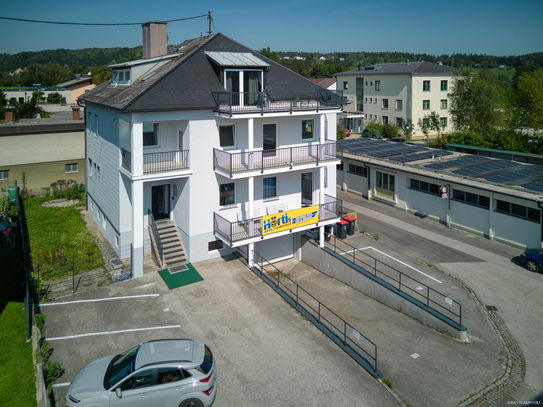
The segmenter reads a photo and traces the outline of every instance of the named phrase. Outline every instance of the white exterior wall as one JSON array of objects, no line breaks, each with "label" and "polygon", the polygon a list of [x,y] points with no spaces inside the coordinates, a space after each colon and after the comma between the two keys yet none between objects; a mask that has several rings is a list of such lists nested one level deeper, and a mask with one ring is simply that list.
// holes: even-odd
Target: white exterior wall
[{"label": "white exterior wall", "polygon": [[[411,82],[412,96],[412,105],[411,118],[415,127],[414,137],[420,138],[425,136],[417,122],[426,115],[430,115],[433,110],[441,117],[447,117],[447,128],[443,129],[442,132],[448,132],[452,131],[452,124],[448,109],[440,109],[440,99],[448,99],[447,106],[451,103],[448,97],[449,91],[440,91],[441,80],[448,80],[448,90],[452,84],[452,76],[423,76],[415,75],[410,78]],[[423,91],[423,81],[430,81],[430,91]],[[430,100],[430,110],[423,110],[423,100]],[[438,134],[434,131],[430,131],[428,136]]]},{"label": "white exterior wall", "polygon": [[[497,199],[539,210],[537,203],[538,197],[534,195],[533,199],[524,199],[508,194],[497,192],[492,192],[487,189],[445,181],[416,173],[377,166],[368,163],[370,170],[371,191],[367,192],[367,179],[361,176],[348,173],[348,163],[364,166],[364,161],[344,159],[344,171],[337,171],[337,181],[339,186],[343,183],[346,190],[351,190],[362,193],[363,196],[392,205],[399,209],[421,214],[443,223],[447,223],[449,215],[450,225],[493,239],[519,247],[541,247],[542,228],[540,223],[496,211]],[[395,175],[395,195],[393,200],[376,195],[376,171]],[[410,178],[438,185],[447,185],[449,189],[448,198],[444,199],[439,195],[435,195],[410,188]],[[452,198],[455,189],[490,198],[490,210],[478,206],[457,201]]]},{"label": "white exterior wall", "polygon": [[[397,116],[407,120],[409,117],[408,112],[410,111],[411,99],[411,91],[408,80],[406,81],[407,75],[368,75],[364,77],[364,98],[363,102],[365,118],[366,122],[370,120],[383,124],[383,116],[387,116],[390,123],[395,124]],[[402,100],[402,109],[397,111],[396,107],[396,100]],[[381,81],[381,91],[375,90],[375,81]],[[388,108],[383,108],[383,99],[388,99]]]}]

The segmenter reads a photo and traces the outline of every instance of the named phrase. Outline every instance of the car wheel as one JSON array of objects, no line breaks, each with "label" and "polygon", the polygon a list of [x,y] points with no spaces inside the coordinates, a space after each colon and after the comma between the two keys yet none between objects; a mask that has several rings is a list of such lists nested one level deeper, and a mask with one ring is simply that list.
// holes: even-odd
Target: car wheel
[{"label": "car wheel", "polygon": [[179,407],[204,407],[204,405],[200,400],[196,399],[187,399],[180,404]]},{"label": "car wheel", "polygon": [[527,261],[526,259],[526,268],[530,271],[535,272],[539,272],[540,270],[539,265],[533,260],[528,259]]}]

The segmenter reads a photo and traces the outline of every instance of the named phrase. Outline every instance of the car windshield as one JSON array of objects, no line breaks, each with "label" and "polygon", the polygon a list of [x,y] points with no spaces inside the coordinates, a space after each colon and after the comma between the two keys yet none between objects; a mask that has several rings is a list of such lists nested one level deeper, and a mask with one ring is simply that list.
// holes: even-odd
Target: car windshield
[{"label": "car windshield", "polygon": [[113,386],[125,377],[133,372],[134,368],[136,355],[140,345],[137,345],[116,356],[112,361],[107,371],[104,383],[104,386],[107,390]]}]

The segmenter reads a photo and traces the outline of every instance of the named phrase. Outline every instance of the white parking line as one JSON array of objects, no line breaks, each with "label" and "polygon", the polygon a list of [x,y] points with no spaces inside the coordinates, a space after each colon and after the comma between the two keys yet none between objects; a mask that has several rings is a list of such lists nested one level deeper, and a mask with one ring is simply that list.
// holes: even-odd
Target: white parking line
[{"label": "white parking line", "polygon": [[131,329],[115,331],[99,332],[67,336],[61,337],[49,338],[45,338],[46,341],[52,341],[70,339],[74,339],[84,337],[103,335],[107,335],[123,333],[132,332],[151,330],[168,329],[180,328],[180,325],[170,325],[172,326],[153,327],[145,328]]},{"label": "white parking line", "polygon": [[140,298],[153,297],[157,297],[161,295],[159,294],[149,294],[147,295],[126,296],[120,297],[114,297],[98,299],[81,300],[64,302],[52,303],[42,303],[41,302],[40,307],[50,306],[63,305],[67,305],[79,303],[97,302],[113,300],[129,299]]},{"label": "white parking line", "polygon": [[371,249],[398,262],[403,265],[410,268],[423,275],[441,284],[442,282],[431,276],[395,258],[381,251],[370,246],[368,247],[367,247],[356,249],[341,253],[339,254],[342,255],[349,254],[356,250],[360,250],[360,251],[368,249]]}]

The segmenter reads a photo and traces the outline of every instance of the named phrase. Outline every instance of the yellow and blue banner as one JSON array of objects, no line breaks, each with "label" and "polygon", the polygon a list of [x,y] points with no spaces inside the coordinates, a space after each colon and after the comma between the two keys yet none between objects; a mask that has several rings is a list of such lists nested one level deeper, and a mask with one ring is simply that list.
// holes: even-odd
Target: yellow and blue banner
[{"label": "yellow and blue banner", "polygon": [[318,223],[318,206],[312,206],[278,213],[265,216],[262,217],[262,234],[265,235],[278,232],[313,224]]}]

